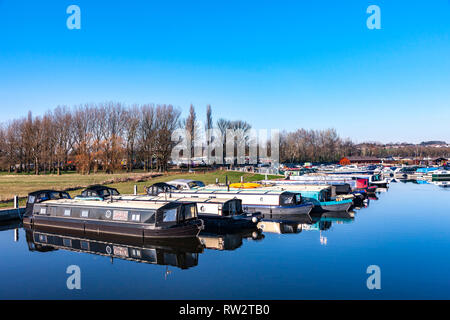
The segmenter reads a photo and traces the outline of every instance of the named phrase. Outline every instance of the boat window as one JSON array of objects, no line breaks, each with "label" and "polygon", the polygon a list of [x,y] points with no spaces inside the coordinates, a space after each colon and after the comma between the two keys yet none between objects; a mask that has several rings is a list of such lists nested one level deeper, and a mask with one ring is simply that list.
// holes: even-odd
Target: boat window
[{"label": "boat window", "polygon": [[89,242],[85,241],[81,241],[80,244],[81,249],[85,250],[89,250]]},{"label": "boat window", "polygon": [[236,203],[236,210],[237,214],[241,214],[243,211],[242,205],[242,201],[240,200],[238,200],[234,203]]},{"label": "boat window", "polygon": [[110,193],[108,189],[103,189],[105,190],[98,190],[97,193],[98,195],[103,197],[111,195],[110,194]]},{"label": "boat window", "polygon": [[295,198],[296,204],[301,204],[302,202],[302,197],[300,193],[296,194]]},{"label": "boat window", "polygon": [[289,193],[287,194],[282,194],[280,197],[280,204],[283,206],[294,205],[295,203],[295,194]]},{"label": "boat window", "polygon": [[196,204],[192,204],[188,205],[185,205],[184,208],[184,220],[193,219],[197,217],[197,208]]},{"label": "boat window", "polygon": [[72,247],[72,243],[71,239],[63,238],[63,245],[66,247]]},{"label": "boat window", "polygon": [[176,222],[177,220],[177,208],[172,208],[174,209],[168,209],[164,211],[163,212],[163,222]]},{"label": "boat window", "polygon": [[225,216],[230,216],[235,215],[239,213],[241,213],[241,203],[242,202],[235,199],[233,200],[227,201],[224,205],[222,211],[222,215]]},{"label": "boat window", "polygon": [[193,189],[193,188],[197,187],[196,183],[194,182],[190,182],[189,181],[188,186],[189,189]]},{"label": "boat window", "polygon": [[[153,211],[149,211],[143,212],[141,213],[141,217],[142,215],[143,217],[142,221],[143,220],[145,219],[145,223],[149,223],[154,224],[155,222],[155,212],[157,211],[151,210]],[[146,217],[148,218],[145,218]]]},{"label": "boat window", "polygon": [[46,200],[49,200],[49,198],[46,193],[42,193],[38,195],[37,200],[38,203]]},{"label": "boat window", "polygon": [[35,201],[35,196],[29,196],[28,199],[28,203],[33,204]]},{"label": "boat window", "polygon": [[205,187],[205,184],[201,181],[195,181],[195,183],[197,186],[198,187]]}]

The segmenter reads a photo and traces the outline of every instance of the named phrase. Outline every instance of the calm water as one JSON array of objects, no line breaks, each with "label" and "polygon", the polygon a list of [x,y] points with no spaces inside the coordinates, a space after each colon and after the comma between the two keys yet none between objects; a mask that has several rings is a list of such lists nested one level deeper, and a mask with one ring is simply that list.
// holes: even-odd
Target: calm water
[{"label": "calm water", "polygon": [[[217,249],[204,249],[196,243],[170,244],[147,244],[145,250],[140,246],[121,243],[105,243],[97,241],[83,241],[83,247],[98,252],[113,252],[116,256],[135,255],[134,261],[95,254],[62,249],[39,252],[39,245],[33,244],[33,234],[29,233],[30,249],[25,230],[20,228],[18,242],[14,242],[14,230],[2,225],[0,230],[0,299],[71,299],[76,298],[93,299],[311,299],[356,298],[360,299],[431,298],[450,299],[450,188],[441,188],[432,184],[391,183],[388,192],[378,194],[378,200],[371,200],[368,207],[355,211],[355,217],[325,218],[298,233],[286,234],[265,233],[261,236],[251,233],[225,236],[209,235],[203,239],[207,246]],[[368,290],[366,284],[367,276],[366,270],[369,265],[378,265],[381,269],[381,290]],[[66,267],[77,264],[81,270],[81,290],[68,290]],[[61,236],[50,241],[61,241],[61,245],[80,245],[80,238]],[[162,265],[137,261],[157,261]]]}]

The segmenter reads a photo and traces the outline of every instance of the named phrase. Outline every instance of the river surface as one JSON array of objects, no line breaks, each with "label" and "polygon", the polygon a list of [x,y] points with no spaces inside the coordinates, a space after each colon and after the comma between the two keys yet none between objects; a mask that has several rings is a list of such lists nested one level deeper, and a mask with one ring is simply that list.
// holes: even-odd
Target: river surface
[{"label": "river surface", "polygon": [[[388,191],[377,194],[377,199],[372,199],[366,208],[354,210],[354,214],[316,217],[312,224],[296,225],[284,225],[266,223],[266,229],[293,233],[250,232],[230,235],[202,235],[201,241],[190,242],[134,244],[122,239],[88,239],[62,233],[56,234],[27,230],[13,224],[1,224],[0,231],[0,299],[450,299],[450,188],[444,188],[431,184],[424,184],[396,182],[391,184]],[[369,276],[369,284],[380,284],[380,289],[369,290],[367,284]],[[374,265],[380,269],[374,273],[367,273],[368,267]],[[78,273],[74,268],[79,268],[80,278],[74,278]],[[68,287],[80,285],[80,289],[69,289]]]}]

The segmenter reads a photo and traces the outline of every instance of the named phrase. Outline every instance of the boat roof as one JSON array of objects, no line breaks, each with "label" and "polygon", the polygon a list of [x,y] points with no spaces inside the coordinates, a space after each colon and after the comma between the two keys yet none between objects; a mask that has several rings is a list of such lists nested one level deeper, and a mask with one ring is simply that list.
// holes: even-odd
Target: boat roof
[{"label": "boat roof", "polygon": [[177,193],[172,193],[170,197],[166,196],[130,196],[120,197],[124,200],[139,201],[147,201],[151,202],[154,201],[161,202],[159,201],[172,202],[187,202],[208,203],[223,204],[231,200],[236,200],[240,201],[240,199],[234,198],[212,198],[192,197],[188,195],[184,195]]},{"label": "boat roof", "polygon": [[163,207],[167,204],[171,202],[175,202],[177,201],[155,202],[143,202],[122,200],[110,202],[110,201],[93,200],[73,199],[61,199],[57,200],[49,200],[41,203],[41,205],[65,205],[85,207],[85,206],[107,208],[107,207],[116,208],[141,209],[146,209],[155,210],[159,209]]},{"label": "boat roof", "polygon": [[278,196],[285,193],[290,193],[290,191],[282,190],[259,189],[238,189],[227,191],[226,189],[222,188],[211,189],[207,187],[203,188],[194,190],[180,190],[171,194],[177,193],[184,194],[218,194],[241,195],[267,195]]},{"label": "boat roof", "polygon": [[293,191],[320,191],[328,189],[332,189],[330,185],[313,185],[315,184],[309,185],[300,184],[296,185],[278,185],[267,187],[265,188],[270,188],[278,190]]},{"label": "boat roof", "polygon": [[35,191],[29,193],[28,195],[36,195],[42,193],[64,193],[68,194],[68,192],[66,191],[55,190],[47,189],[44,189]]},{"label": "boat roof", "polygon": [[184,183],[195,182],[195,180],[187,179],[175,179],[167,182],[168,183]]}]

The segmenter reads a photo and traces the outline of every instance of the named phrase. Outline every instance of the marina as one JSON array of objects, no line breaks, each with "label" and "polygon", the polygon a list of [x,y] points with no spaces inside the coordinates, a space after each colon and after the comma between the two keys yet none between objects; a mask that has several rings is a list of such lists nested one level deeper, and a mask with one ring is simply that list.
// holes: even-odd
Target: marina
[{"label": "marina", "polygon": [[[261,219],[253,230],[207,232],[203,229],[198,236],[182,240],[172,239],[155,239],[83,232],[79,230],[36,225],[23,225],[15,221],[1,223],[0,245],[5,258],[0,265],[0,276],[3,286],[0,297],[28,299],[33,297],[67,299],[97,298],[194,299],[232,299],[263,298],[269,294],[276,299],[312,299],[345,298],[351,299],[406,298],[417,299],[439,297],[449,297],[450,283],[446,281],[446,266],[450,265],[445,249],[450,241],[447,230],[450,223],[446,208],[449,200],[448,188],[441,186],[440,182],[419,183],[415,180],[402,180],[392,179],[386,192],[379,192],[368,200],[366,207],[345,212],[312,212],[302,219]],[[82,290],[77,292],[65,289],[66,267],[71,264],[79,265],[83,271]],[[366,289],[366,267],[372,264],[378,264],[382,271],[382,290],[375,292]],[[103,203],[109,200],[63,200],[47,200],[48,203],[57,202]],[[31,264],[34,270],[33,274],[26,271]],[[424,200],[433,198],[432,204]],[[113,200],[114,205],[121,201]]]}]

